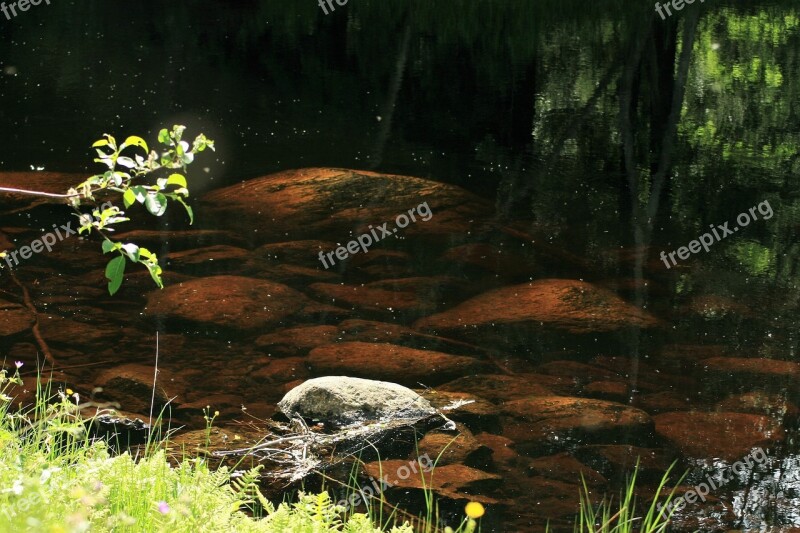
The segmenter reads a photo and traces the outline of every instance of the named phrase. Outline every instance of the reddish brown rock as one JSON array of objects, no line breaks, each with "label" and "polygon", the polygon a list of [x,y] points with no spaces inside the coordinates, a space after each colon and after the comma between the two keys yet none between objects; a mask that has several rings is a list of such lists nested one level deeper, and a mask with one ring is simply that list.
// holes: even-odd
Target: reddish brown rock
[{"label": "reddish brown rock", "polygon": [[[458,187],[412,177],[380,174],[372,172],[324,168],[311,168],[288,171],[250,180],[212,192],[201,198],[203,212],[218,219],[220,224],[239,228],[243,226],[259,227],[259,233],[254,236],[264,241],[278,237],[283,239],[330,238],[338,242],[345,242],[369,230],[368,225],[378,226],[389,221],[389,230],[393,230],[395,218],[426,201],[434,216],[426,222],[417,214],[417,222],[399,231],[406,237],[414,235],[462,236],[473,230],[474,221],[481,220],[492,214],[493,209],[490,203]],[[392,242],[394,237],[386,237],[384,242]],[[379,241],[376,246],[382,248],[383,242]]]},{"label": "reddish brown rock", "polygon": [[202,416],[214,416],[216,412],[220,414],[215,416],[216,421],[225,420],[229,420],[242,414],[242,397],[232,394],[210,394],[192,402],[181,403],[174,411],[178,416],[186,418],[195,418],[194,422],[201,424],[206,423]]},{"label": "reddish brown rock", "polygon": [[499,465],[504,468],[517,467],[516,463],[519,457],[517,453],[514,449],[514,443],[511,439],[492,433],[480,433],[475,435],[475,438],[478,442],[487,447],[492,451],[492,459],[494,463]]},{"label": "reddish brown rock", "polygon": [[250,253],[247,249],[226,245],[216,245],[207,247],[174,252],[170,253],[165,259],[165,268],[177,270],[186,270],[195,275],[222,272],[230,273],[242,271],[244,262],[250,257]]},{"label": "reddish brown rock", "polygon": [[633,396],[633,406],[643,410],[652,415],[672,411],[685,411],[691,409],[692,403],[689,397],[690,392],[661,391],[652,393],[637,395]]},{"label": "reddish brown rock", "polygon": [[307,360],[311,373],[316,376],[335,375],[342,375],[387,381],[417,388],[420,383],[427,385],[436,385],[460,375],[481,373],[488,369],[488,364],[475,358],[424,350],[420,350],[389,344],[354,342],[346,342],[314,348],[310,353]]},{"label": "reddish brown rock", "polygon": [[539,374],[517,374],[512,376],[495,374],[475,376],[466,376],[442,385],[438,389],[444,391],[467,393],[484,398],[492,402],[498,403],[533,396],[551,396],[555,394],[569,394],[575,391],[575,386],[571,379]]},{"label": "reddish brown rock", "polygon": [[562,453],[554,455],[527,460],[527,474],[531,476],[539,476],[569,483],[573,483],[582,479],[586,481],[587,486],[594,487],[601,486],[607,483],[605,477],[595,470],[591,468],[567,453]]},{"label": "reddish brown rock", "polygon": [[537,372],[548,375],[570,378],[576,383],[581,384],[586,384],[595,381],[622,381],[624,378],[615,372],[589,364],[568,360],[558,360],[540,365],[536,368]]},{"label": "reddish brown rock", "polygon": [[355,319],[351,319],[340,322],[339,327],[344,333],[346,340],[352,341],[375,342],[383,342],[407,346],[416,348],[470,355],[482,355],[485,351],[466,343],[437,336],[424,334],[407,327],[392,323]]},{"label": "reddish brown rock", "polygon": [[333,241],[310,240],[299,240],[297,241],[283,242],[266,244],[258,248],[253,252],[255,256],[267,262],[283,264],[291,264],[311,268],[317,268],[324,269],[324,265],[319,259],[319,251],[328,252],[334,250],[336,245]]},{"label": "reddish brown rock", "polygon": [[606,477],[620,479],[632,473],[636,468],[638,462],[638,478],[648,482],[659,482],[667,470],[676,458],[675,454],[661,449],[646,448],[628,445],[615,445],[594,445],[584,446],[575,452],[579,459],[584,463],[591,466]]},{"label": "reddish brown rock", "polygon": [[56,315],[39,314],[38,319],[40,333],[46,342],[75,346],[98,345],[111,341],[119,336],[122,328],[100,324],[95,321],[88,323],[69,319]]},{"label": "reddish brown rock", "polygon": [[500,431],[500,421],[498,411],[495,405],[479,397],[464,393],[443,391],[438,389],[415,390],[419,394],[451,420],[462,423],[473,431]]},{"label": "reddish brown rock", "polygon": [[531,335],[548,328],[580,334],[610,332],[633,326],[645,328],[658,325],[659,321],[647,313],[626,302],[611,292],[581,281],[561,279],[545,279],[519,285],[496,289],[475,297],[449,310],[417,321],[415,328],[440,332],[461,332],[467,334],[472,330],[484,331],[503,326],[516,328],[520,335],[525,332]]},{"label": "reddish brown rock", "polygon": [[308,301],[302,294],[284,285],[256,279],[233,276],[213,276],[193,280],[152,292],[148,296],[146,311],[148,315],[162,315],[170,318],[228,327],[243,330],[263,329],[279,325],[284,319],[300,310]]},{"label": "reddish brown rock", "polygon": [[1,300],[0,301],[0,337],[11,335],[25,331],[33,325],[35,320],[34,316],[28,309],[21,305]]},{"label": "reddish brown rock", "polygon": [[687,456],[695,458],[719,458],[729,461],[735,461],[746,455],[753,447],[764,446],[782,441],[785,436],[781,425],[768,417],[750,414],[726,412],[695,412],[672,412],[656,415],[654,419],[658,435],[667,440]]},{"label": "reddish brown rock", "polygon": [[255,341],[255,345],[270,355],[283,357],[307,354],[310,350],[319,346],[332,343],[341,340],[342,334],[340,328],[333,326],[321,325],[317,326],[302,326],[285,329],[259,336]]},{"label": "reddish brown rock", "polygon": [[[128,364],[110,368],[100,373],[95,380],[96,386],[102,388],[100,397],[119,403],[121,409],[137,413],[149,413],[152,398],[154,411],[157,414],[178,392],[184,390],[183,384],[178,375],[164,369],[159,369],[157,382],[154,393],[153,385],[154,377],[154,368],[150,366],[137,364]],[[178,403],[183,398],[178,397]]]},{"label": "reddish brown rock", "polygon": [[347,336],[348,340],[352,340],[368,342],[386,342],[399,344],[401,340],[411,337],[434,339],[437,337],[420,334],[414,330],[398,324],[375,321],[356,319],[342,321],[339,326]]},{"label": "reddish brown rock", "polygon": [[640,357],[636,360],[630,357],[616,356],[596,356],[589,361],[591,365],[607,369],[616,373],[628,381],[635,372],[636,378],[636,389],[642,391],[660,391],[667,387],[683,390],[695,388],[697,384],[696,380],[686,372],[677,369],[671,364],[654,357]]},{"label": "reddish brown rock", "polygon": [[417,463],[411,468],[408,460],[387,460],[379,462],[372,462],[364,465],[365,473],[379,480],[384,476],[395,487],[407,489],[427,490],[431,489],[439,495],[455,499],[467,499],[489,503],[494,503],[493,499],[487,498],[481,499],[476,494],[485,493],[497,488],[502,482],[502,477],[462,465],[457,464],[438,466],[434,468],[425,468],[430,465],[423,460],[423,464]]},{"label": "reddish brown rock", "polygon": [[781,381],[788,380],[795,381],[800,375],[800,363],[773,359],[752,358],[717,357],[702,360],[699,364],[705,370],[713,374],[725,376],[737,376],[762,380],[769,379]]},{"label": "reddish brown rock", "polygon": [[518,510],[520,517],[528,520],[509,531],[537,531],[530,524],[540,524],[547,523],[550,527],[549,531],[572,531],[574,523],[575,516],[578,511],[578,503],[582,489],[579,477],[576,482],[571,483],[541,476],[536,476],[525,479],[524,490],[515,500],[513,508]]},{"label": "reddish brown rock", "polygon": [[622,402],[626,401],[629,395],[629,388],[627,383],[619,381],[594,381],[584,387],[583,392],[586,396],[601,399],[612,401]]},{"label": "reddish brown rock", "polygon": [[439,431],[435,430],[427,433],[417,444],[417,451],[421,454],[427,454],[432,458],[438,458],[436,467],[451,464],[462,464],[476,468],[486,468],[490,466],[491,450],[477,441],[473,434],[465,426],[457,424],[458,433]]},{"label": "reddish brown rock", "polygon": [[514,440],[519,450],[530,450],[536,453],[546,450],[556,450],[574,439],[584,443],[615,443],[633,438],[641,438],[651,434],[653,423],[649,416],[643,411],[621,404],[599,400],[556,396],[522,398],[506,403],[503,407],[503,412],[509,416],[504,425],[504,436]]},{"label": "reddish brown rock", "polygon": [[0,251],[6,251],[16,249],[16,245],[10,240],[10,237],[3,232],[0,232]]},{"label": "reddish brown rock", "polygon": [[412,311],[418,315],[430,312],[433,308],[432,302],[428,299],[419,295],[414,291],[398,291],[366,286],[320,283],[314,283],[309,288],[326,302],[355,309],[390,314],[400,311]]},{"label": "reddish brown rock", "polygon": [[[247,373],[247,378],[257,383],[247,392],[251,393],[255,390],[260,390],[263,388],[268,388],[275,391],[270,397],[277,395],[279,398],[283,396],[273,385],[278,384],[283,384],[300,380],[307,380],[310,376],[306,364],[305,358],[299,357],[291,357],[276,359],[267,357],[263,357],[253,361],[253,366],[257,368]],[[261,392],[254,396],[261,397]]]},{"label": "reddish brown rock", "polygon": [[419,276],[413,277],[384,279],[368,283],[365,286],[371,289],[380,289],[413,294],[422,301],[428,300],[434,302],[439,306],[447,306],[461,301],[466,297],[475,293],[473,285],[463,280],[447,276],[434,276],[426,277]]},{"label": "reddish brown rock", "polygon": [[327,323],[340,321],[351,318],[356,314],[352,311],[331,305],[322,304],[317,302],[312,301],[306,305],[298,315],[298,320],[316,323]]},{"label": "reddish brown rock", "polygon": [[[114,297],[118,299],[122,298],[141,299],[143,295],[157,288],[149,272],[144,268],[140,268],[134,269],[129,266],[126,270],[125,279],[119,291]],[[162,273],[162,280],[165,287],[169,287],[193,280],[195,277],[173,271],[168,270]],[[92,273],[92,278],[98,280],[97,287],[103,287],[106,281],[104,277],[104,270],[100,270]],[[108,294],[106,289],[103,294]]]},{"label": "reddish brown rock", "polygon": [[291,264],[281,264],[263,265],[253,261],[249,261],[245,266],[244,271],[250,277],[268,280],[294,286],[306,286],[318,282],[334,282],[340,279],[339,273],[318,268],[313,268]]},{"label": "reddish brown rock", "polygon": [[731,395],[716,405],[717,410],[725,412],[734,412],[764,415],[786,424],[795,425],[800,419],[800,409],[783,395],[779,394],[772,394],[762,391],[753,391],[748,393]]}]

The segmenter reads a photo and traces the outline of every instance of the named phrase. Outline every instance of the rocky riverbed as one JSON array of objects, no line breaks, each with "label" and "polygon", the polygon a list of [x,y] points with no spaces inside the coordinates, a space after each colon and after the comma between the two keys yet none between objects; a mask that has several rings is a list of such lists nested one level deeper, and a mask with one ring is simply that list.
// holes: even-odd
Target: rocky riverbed
[{"label": "rocky riverbed", "polygon": [[[189,229],[180,217],[151,221],[145,213],[134,213],[137,228],[114,238],[143,244],[160,254],[166,287],[156,290],[146,271],[130,268],[118,295],[107,296],[99,243],[74,236],[10,271],[0,271],[0,346],[6,362],[20,360],[30,369],[43,362],[42,340],[56,361],[54,378],[86,399],[115,403],[131,417],[149,415],[151,399],[187,431],[204,428],[205,407],[220,413],[215,422],[220,447],[243,447],[258,440],[260,420],[274,416],[283,395],[313,377],[340,376],[386,381],[414,389],[437,409],[456,401],[463,405],[449,413],[458,433],[434,429],[420,436],[418,453],[435,457],[448,445],[434,477],[434,488],[455,509],[469,499],[488,504],[487,527],[534,531],[546,524],[569,525],[576,508],[581,472],[592,492],[614,491],[639,458],[643,498],[650,497],[662,473],[677,459],[680,468],[692,468],[688,484],[745,456],[754,446],[766,449],[771,461],[715,492],[707,501],[689,505],[677,518],[678,528],[713,531],[731,524],[730,514],[759,503],[763,485],[781,465],[795,460],[786,436],[796,427],[799,364],[697,333],[723,316],[744,322],[758,320],[745,304],[714,295],[674,298],[664,268],[646,264],[644,280],[620,275],[634,251],[608,251],[591,258],[552,241],[547,230],[531,220],[499,220],[491,203],[458,187],[418,178],[339,169],[300,169],[258,178],[207,193],[195,203],[199,227]],[[0,248],[15,248],[30,242],[52,223],[69,218],[68,209],[5,195],[0,204]],[[319,260],[319,252],[332,250],[426,201],[433,214],[327,269]],[[30,188],[59,191],[80,180],[73,175],[31,173],[1,176],[0,182],[24,181]],[[419,498],[419,479],[398,480],[394,498]],[[646,311],[634,305],[632,295],[644,289],[659,296]],[[35,388],[35,375],[28,374],[18,400],[26,402]],[[159,361],[157,387],[152,390],[157,330]],[[788,490],[797,482],[784,478],[777,482]],[[613,253],[618,259],[611,268],[603,258]],[[381,457],[402,462],[414,457]]]}]

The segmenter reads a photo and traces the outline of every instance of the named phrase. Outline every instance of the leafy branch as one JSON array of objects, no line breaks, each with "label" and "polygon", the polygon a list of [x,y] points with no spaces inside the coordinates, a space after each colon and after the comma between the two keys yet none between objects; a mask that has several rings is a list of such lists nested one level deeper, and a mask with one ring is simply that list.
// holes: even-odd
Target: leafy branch
[{"label": "leafy branch", "polygon": [[[158,133],[158,143],[164,145],[160,153],[154,150],[150,151],[145,140],[137,136],[131,136],[119,145],[113,136],[106,134],[92,145],[98,157],[93,160],[108,167],[106,171],[92,176],[63,194],[57,194],[0,187],[0,191],[66,199],[79,219],[79,234],[96,232],[103,238],[102,253],[118,253],[108,264],[105,271],[110,295],[116,294],[121,285],[127,261],[145,266],[158,287],[163,289],[162,272],[156,254],[133,243],[123,243],[112,241],[107,234],[114,231],[113,225],[130,220],[122,209],[110,202],[106,202],[99,208],[95,208],[90,214],[81,212],[79,208],[84,201],[96,201],[94,195],[102,191],[109,191],[121,194],[124,208],[128,209],[136,203],[142,204],[152,215],[161,216],[166,212],[170,200],[180,203],[185,209],[192,225],[194,218],[193,210],[186,202],[189,192],[185,175],[187,166],[194,161],[196,154],[208,148],[214,151],[214,142],[200,133],[191,144],[182,139],[186,126],[176,125],[171,130],[163,129]],[[141,179],[157,172],[163,175],[150,184],[142,183]]]}]

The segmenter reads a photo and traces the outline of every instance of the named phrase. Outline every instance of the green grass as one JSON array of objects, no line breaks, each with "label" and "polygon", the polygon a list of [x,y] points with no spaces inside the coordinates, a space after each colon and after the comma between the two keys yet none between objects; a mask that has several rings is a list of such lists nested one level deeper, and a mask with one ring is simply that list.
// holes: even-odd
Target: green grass
[{"label": "green grass", "polygon": [[[11,378],[3,369],[0,373],[0,532],[79,532],[90,531],[141,532],[315,532],[342,531],[350,533],[379,532],[365,514],[354,513],[343,517],[327,494],[301,495],[294,504],[283,503],[276,508],[261,495],[257,484],[258,472],[253,469],[231,481],[231,472],[225,467],[212,470],[202,458],[184,458],[176,467],[171,465],[160,446],[150,445],[141,458],[125,453],[112,455],[104,442],[91,441],[67,391],[56,393],[48,405],[49,391],[38,390],[36,407],[18,414],[10,409],[12,400],[6,393],[12,384],[22,384],[17,371]],[[411,527],[401,525],[388,531],[410,533]],[[254,507],[262,510],[260,518],[246,511]]]},{"label": "green grass", "polygon": [[[582,477],[582,484],[583,490],[580,495],[580,510],[575,522],[574,533],[664,533],[670,521],[673,511],[659,510],[658,505],[661,493],[666,486],[671,472],[675,464],[671,465],[663,476],[656,491],[656,496],[647,507],[644,516],[637,516],[635,512],[637,507],[637,499],[634,492],[639,465],[637,460],[636,468],[629,478],[616,506],[611,499],[604,497],[599,504],[593,506],[591,493]],[[665,500],[670,501],[674,495],[674,487]]]}]

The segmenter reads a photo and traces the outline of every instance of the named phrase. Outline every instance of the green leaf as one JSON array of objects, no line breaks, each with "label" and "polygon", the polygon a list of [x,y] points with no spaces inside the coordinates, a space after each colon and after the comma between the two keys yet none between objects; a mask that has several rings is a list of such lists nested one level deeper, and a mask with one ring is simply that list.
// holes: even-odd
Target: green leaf
[{"label": "green leaf", "polygon": [[131,176],[126,173],[117,171],[113,173],[110,181],[117,187],[121,186],[123,182],[127,179],[131,179]]},{"label": "green leaf", "polygon": [[136,195],[131,188],[124,191],[123,198],[123,202],[126,209],[136,202]]},{"label": "green leaf", "polygon": [[102,249],[104,254],[115,250],[118,248],[117,244],[119,244],[112,241],[105,239],[102,244]]},{"label": "green leaf", "polygon": [[112,259],[108,264],[105,271],[105,276],[109,281],[108,286],[109,294],[114,295],[118,290],[122,284],[125,267],[125,257],[121,255]]},{"label": "green leaf", "polygon": [[166,185],[177,185],[180,187],[186,188],[188,185],[186,180],[184,176],[176,173],[171,175],[167,178]]},{"label": "green leaf", "polygon": [[108,140],[104,139],[101,139],[97,141],[92,145],[93,148],[97,148],[102,146],[106,146],[109,144]]},{"label": "green leaf", "polygon": [[139,261],[140,255],[140,247],[132,243],[127,243],[120,246],[128,255],[131,261],[135,263]]},{"label": "green leaf", "polygon": [[133,159],[130,158],[125,156],[120,156],[119,158],[118,156],[116,163],[119,165],[129,168],[135,168],[136,164]]},{"label": "green leaf", "polygon": [[163,289],[164,286],[161,278],[162,270],[160,266],[147,264],[147,267],[153,280],[160,289]]},{"label": "green leaf", "polygon": [[129,136],[125,141],[120,148],[121,150],[128,146],[138,146],[142,148],[147,152],[149,151],[145,140],[140,137],[136,136]]},{"label": "green leaf", "polygon": [[148,260],[153,260],[157,261],[156,255],[149,251],[147,248],[141,247],[139,250],[140,256],[143,257]]},{"label": "green leaf", "polygon": [[143,204],[147,196],[147,189],[143,186],[138,185],[130,188],[136,196],[136,201]]},{"label": "green leaf", "polygon": [[192,207],[185,203],[185,202],[181,197],[177,196],[175,196],[175,198],[178,202],[182,204],[186,210],[190,220],[190,225],[192,225],[194,219]]},{"label": "green leaf", "polygon": [[167,199],[165,195],[160,193],[154,194],[148,194],[145,200],[145,206],[150,213],[156,216],[160,216],[163,215],[167,208]]},{"label": "green leaf", "polygon": [[182,125],[174,125],[173,128],[172,136],[173,136],[176,142],[180,142],[183,134],[186,128],[186,126]]},{"label": "green leaf", "polygon": [[161,129],[159,132],[158,137],[158,141],[163,144],[169,145],[170,143],[170,138],[169,131],[166,129]]}]

